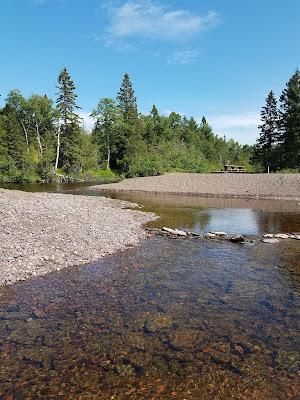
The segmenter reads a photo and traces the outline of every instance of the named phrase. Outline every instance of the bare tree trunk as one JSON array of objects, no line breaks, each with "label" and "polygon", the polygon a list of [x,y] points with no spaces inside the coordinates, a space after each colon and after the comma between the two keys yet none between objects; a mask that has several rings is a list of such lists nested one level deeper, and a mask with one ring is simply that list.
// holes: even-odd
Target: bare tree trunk
[{"label": "bare tree trunk", "polygon": [[41,139],[39,131],[39,125],[37,119],[35,119],[36,135],[37,140],[40,152],[41,158],[43,154],[43,147],[42,149]]},{"label": "bare tree trunk", "polygon": [[28,132],[22,120],[21,123],[24,133],[26,142],[27,152],[29,155],[29,143],[28,136]]},{"label": "bare tree trunk", "polygon": [[60,147],[60,126],[58,126],[57,131],[57,144],[56,155],[56,159],[54,171],[55,172],[57,171],[59,159]]},{"label": "bare tree trunk", "polygon": [[109,137],[109,133],[107,133],[107,168],[105,169],[109,170],[110,168],[110,144]]}]

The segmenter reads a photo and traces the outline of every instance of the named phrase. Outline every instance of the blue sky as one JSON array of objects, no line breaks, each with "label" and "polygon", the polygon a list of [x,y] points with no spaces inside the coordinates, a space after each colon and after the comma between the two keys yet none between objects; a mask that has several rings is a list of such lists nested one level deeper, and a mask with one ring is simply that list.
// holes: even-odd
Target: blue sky
[{"label": "blue sky", "polygon": [[1,37],[0,90],[2,102],[9,90],[19,88],[26,97],[32,93],[45,94],[55,99],[55,87],[58,74],[63,67],[67,67],[77,87],[78,103],[82,108],[82,115],[86,117],[86,125],[90,127],[91,121],[88,115],[101,97],[115,97],[125,72],[129,73],[134,85],[140,112],[147,113],[155,103],[162,114],[174,111],[200,119],[204,114],[216,133],[237,139],[242,143],[253,143],[256,137],[260,111],[268,91],[273,89],[278,97],[286,82],[295,70],[300,67],[300,0],[253,0],[249,1],[233,0],[157,0],[126,0],[121,1],[77,0],[0,0],[0,31]]}]

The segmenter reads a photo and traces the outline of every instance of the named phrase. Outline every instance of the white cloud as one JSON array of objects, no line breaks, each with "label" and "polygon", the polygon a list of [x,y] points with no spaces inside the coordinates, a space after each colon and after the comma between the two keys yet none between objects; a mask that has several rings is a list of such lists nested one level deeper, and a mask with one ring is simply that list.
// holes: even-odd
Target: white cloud
[{"label": "white cloud", "polygon": [[146,37],[162,39],[174,39],[190,37],[198,32],[210,29],[216,25],[218,18],[216,12],[212,11],[203,16],[196,15],[187,10],[173,9],[167,7],[161,4],[148,0],[129,0],[120,5],[112,5],[111,3],[109,7],[110,23],[107,31],[110,36],[122,38],[136,35]]},{"label": "white cloud", "polygon": [[218,129],[238,128],[241,127],[246,128],[253,127],[257,127],[259,124],[260,118],[259,114],[255,113],[244,113],[240,114],[234,114],[222,115],[207,117],[207,119],[211,125]]},{"label": "white cloud", "polygon": [[175,52],[168,56],[167,61],[168,64],[186,64],[195,62],[198,57],[200,53],[200,50],[196,49],[188,49],[190,50],[179,51],[175,51]]},{"label": "white cloud", "polygon": [[227,138],[232,138],[238,141],[243,144],[254,144],[258,134],[258,130],[257,128],[260,122],[260,115],[254,112],[250,113],[232,114],[227,114],[211,116],[207,116],[207,121],[212,127],[215,133],[219,135],[226,135]]},{"label": "white cloud", "polygon": [[89,112],[83,111],[79,111],[78,114],[81,119],[82,119],[84,128],[86,130],[89,132],[91,132],[93,128],[95,123],[95,119],[92,117],[91,116]]},{"label": "white cloud", "polygon": [[[103,6],[108,15],[108,25],[102,35],[92,35],[93,40],[102,40],[105,46],[113,48],[119,51],[126,52],[141,51],[147,53],[144,49],[146,42],[169,41],[173,42],[184,41],[191,39],[198,33],[212,29],[217,25],[219,18],[215,11],[210,11],[204,15],[199,15],[185,9],[176,9],[162,4],[153,0],[129,0],[125,1],[110,1]],[[182,59],[195,56],[195,50],[189,50],[190,53],[181,54]],[[157,51],[152,49],[148,54],[155,55]],[[180,54],[176,54],[179,60]]]}]

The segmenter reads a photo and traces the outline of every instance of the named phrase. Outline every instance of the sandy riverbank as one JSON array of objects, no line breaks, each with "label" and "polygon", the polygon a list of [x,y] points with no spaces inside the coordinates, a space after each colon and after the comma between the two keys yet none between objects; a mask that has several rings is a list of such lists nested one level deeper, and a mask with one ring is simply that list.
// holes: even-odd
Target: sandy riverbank
[{"label": "sandy riverbank", "polygon": [[135,192],[167,193],[172,194],[185,194],[205,196],[251,198],[300,200],[300,174],[204,174],[182,173],[169,173],[161,176],[134,178],[125,180],[118,183],[95,186],[91,187],[96,190],[105,190]]},{"label": "sandy riverbank", "polygon": [[0,284],[11,283],[74,265],[79,265],[95,261],[103,256],[136,244],[141,240],[144,234],[141,224],[155,218],[154,214],[125,209],[125,207],[130,207],[131,203],[107,199],[103,197],[91,197],[60,194],[38,193],[30,193],[0,189]]}]

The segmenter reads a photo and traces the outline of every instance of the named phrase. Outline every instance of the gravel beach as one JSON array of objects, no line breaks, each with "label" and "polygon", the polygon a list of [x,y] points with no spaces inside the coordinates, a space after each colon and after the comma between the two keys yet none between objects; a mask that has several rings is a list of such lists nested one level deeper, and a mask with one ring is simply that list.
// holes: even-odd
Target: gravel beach
[{"label": "gravel beach", "polygon": [[131,203],[107,199],[103,197],[90,197],[75,195],[39,193],[30,193],[0,189],[0,284],[7,284],[44,274],[70,266],[83,264],[95,261],[103,256],[136,244],[143,238],[144,232],[140,225],[156,218],[154,214],[127,209],[124,208],[133,207]]},{"label": "gravel beach", "polygon": [[248,198],[278,199],[295,200],[300,200],[300,174],[205,174],[183,173],[168,173],[161,176],[126,179],[118,183],[95,186],[91,189],[102,190],[137,192],[168,193],[171,194],[186,194],[204,196]]}]

